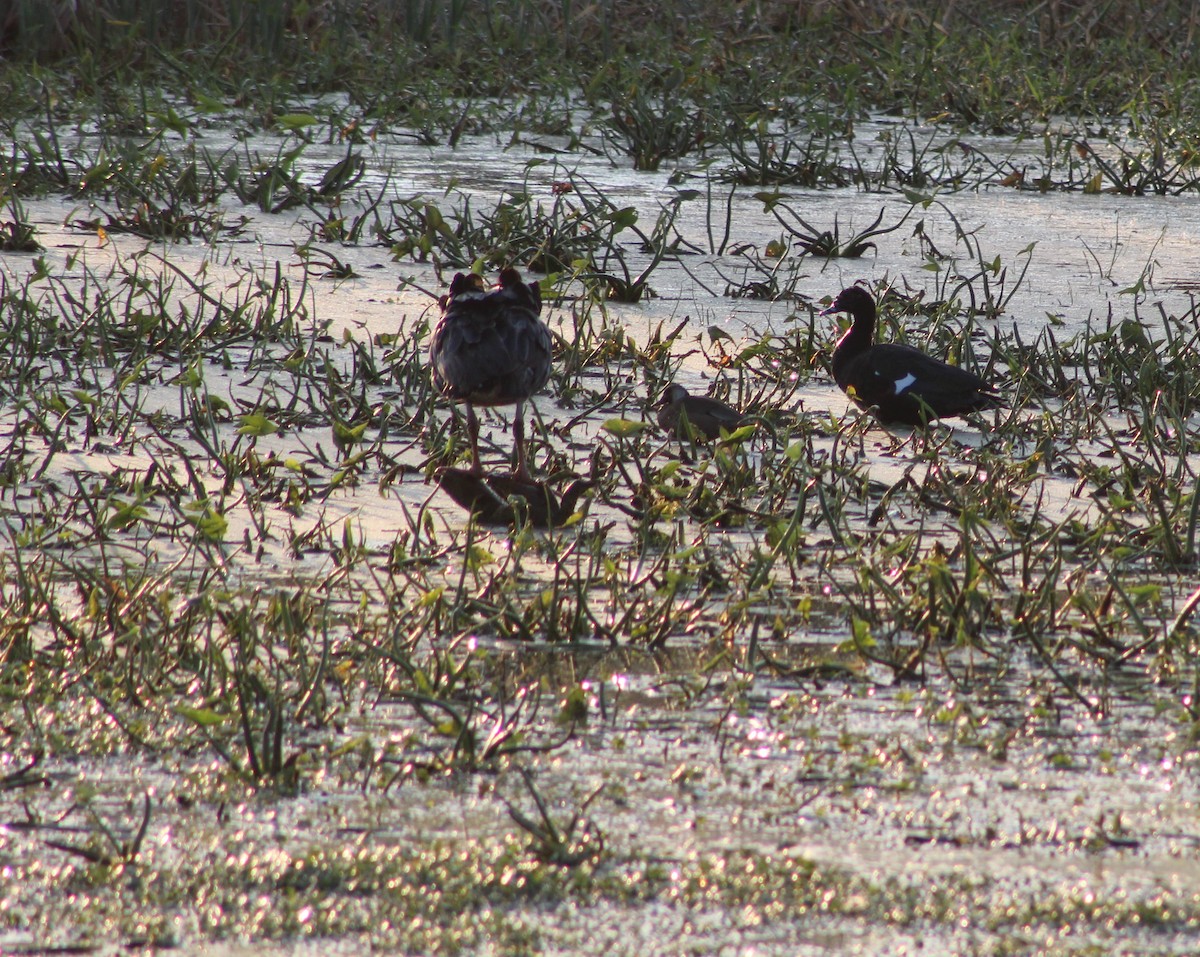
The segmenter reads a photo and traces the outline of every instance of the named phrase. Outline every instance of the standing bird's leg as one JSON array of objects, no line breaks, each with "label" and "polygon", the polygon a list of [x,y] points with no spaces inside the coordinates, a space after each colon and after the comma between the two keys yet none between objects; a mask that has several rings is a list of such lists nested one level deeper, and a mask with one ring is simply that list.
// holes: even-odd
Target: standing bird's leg
[{"label": "standing bird's leg", "polygon": [[478,449],[478,440],[480,429],[480,424],[472,404],[467,403],[467,424],[472,456],[472,464],[471,473],[480,477],[483,473],[480,455]]},{"label": "standing bird's leg", "polygon": [[515,411],[515,417],[513,426],[514,444],[517,460],[516,474],[519,478],[528,480],[530,477],[527,466],[525,448],[525,437],[523,417],[523,401],[517,401]]}]

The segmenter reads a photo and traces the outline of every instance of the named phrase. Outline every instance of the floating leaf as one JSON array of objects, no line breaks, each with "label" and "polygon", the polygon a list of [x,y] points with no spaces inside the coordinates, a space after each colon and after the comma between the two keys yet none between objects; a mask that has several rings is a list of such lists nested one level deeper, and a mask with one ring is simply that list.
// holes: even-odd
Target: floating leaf
[{"label": "floating leaf", "polygon": [[760,191],[753,194],[755,199],[764,203],[764,211],[769,211],[786,197],[784,194],[778,191]]},{"label": "floating leaf", "polygon": [[440,601],[444,592],[444,587],[436,587],[426,592],[417,602],[418,607],[424,608],[434,604]]},{"label": "floating leaf", "polygon": [[354,426],[335,420],[333,424],[334,440],[340,449],[354,445],[361,441],[369,424],[369,419],[359,424]]},{"label": "floating leaf", "polygon": [[604,430],[619,438],[625,438],[635,436],[648,428],[647,422],[620,418],[613,418],[604,422],[602,426]]},{"label": "floating leaf", "polygon": [[739,443],[753,435],[757,428],[756,424],[752,423],[738,427],[723,440],[727,444],[734,444]]},{"label": "floating leaf", "polygon": [[292,131],[315,125],[320,121],[314,115],[305,113],[290,113],[281,115],[276,118],[276,124],[285,130]]},{"label": "floating leaf", "polygon": [[196,107],[202,112],[211,113],[221,113],[226,111],[229,107],[224,101],[196,91],[192,91],[192,98]]},{"label": "floating leaf", "polygon": [[578,684],[569,690],[561,703],[559,712],[555,720],[559,725],[586,724],[588,717],[588,695],[583,686]]},{"label": "floating leaf", "polygon": [[138,381],[142,375],[149,360],[147,357],[139,361],[131,372],[122,377],[118,385],[118,391],[122,392],[130,385]]},{"label": "floating leaf", "polygon": [[1157,603],[1161,597],[1161,588],[1158,584],[1152,583],[1134,586],[1128,590],[1129,597],[1135,605],[1141,605],[1149,602],[1153,602]]},{"label": "floating leaf", "polygon": [[683,463],[678,460],[672,460],[665,465],[659,470],[657,478],[661,481],[668,479],[677,473],[681,468]]},{"label": "floating leaf", "polygon": [[161,112],[151,112],[150,117],[157,122],[159,126],[177,133],[182,136],[187,134],[190,128],[190,124],[176,113],[172,107],[168,106],[166,110]]},{"label": "floating leaf", "polygon": [[228,522],[224,515],[215,509],[208,502],[195,502],[187,506],[187,510],[192,513],[188,519],[206,540],[217,543],[224,541],[228,530]]},{"label": "floating leaf", "polygon": [[855,616],[852,620],[852,643],[849,643],[849,648],[861,650],[876,648],[876,643],[871,633],[869,622]]},{"label": "floating leaf", "polygon": [[108,528],[119,531],[123,531],[128,529],[138,522],[146,518],[148,513],[140,501],[122,502],[114,500],[115,507],[105,523]]},{"label": "floating leaf", "polygon": [[472,545],[469,549],[465,557],[465,562],[468,569],[473,570],[478,570],[487,565],[495,562],[495,557],[489,550],[482,546],[478,545]]},{"label": "floating leaf", "polygon": [[226,716],[206,708],[192,708],[184,706],[179,706],[174,709],[175,713],[201,727],[210,727],[218,725],[227,720]]},{"label": "floating leaf", "polygon": [[215,418],[224,418],[229,417],[232,413],[232,408],[229,402],[219,396],[209,394],[205,396],[205,405],[209,413]]},{"label": "floating leaf", "polygon": [[238,417],[239,425],[237,432],[239,434],[259,437],[269,435],[281,431],[280,425],[261,413],[251,413]]},{"label": "floating leaf", "polygon": [[331,751],[330,756],[334,758],[343,757],[347,755],[352,754],[361,748],[370,749],[372,741],[370,736],[366,734],[360,734],[349,739]]}]

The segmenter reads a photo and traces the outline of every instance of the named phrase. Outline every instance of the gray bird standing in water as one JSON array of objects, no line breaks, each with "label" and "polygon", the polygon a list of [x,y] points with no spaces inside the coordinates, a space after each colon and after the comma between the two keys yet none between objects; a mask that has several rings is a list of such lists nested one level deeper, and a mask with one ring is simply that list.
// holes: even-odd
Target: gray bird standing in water
[{"label": "gray bird standing in water", "polygon": [[498,286],[488,291],[480,275],[456,273],[447,295],[440,299],[442,314],[432,336],[429,351],[434,386],[448,399],[466,404],[473,473],[480,476],[483,471],[478,449],[479,422],[473,407],[516,405],[513,430],[517,463],[516,476],[529,477],[524,445],[523,403],[547,383],[551,368],[552,337],[548,328],[540,318],[541,300],[538,284],[523,282],[518,271],[510,267],[500,272]]}]

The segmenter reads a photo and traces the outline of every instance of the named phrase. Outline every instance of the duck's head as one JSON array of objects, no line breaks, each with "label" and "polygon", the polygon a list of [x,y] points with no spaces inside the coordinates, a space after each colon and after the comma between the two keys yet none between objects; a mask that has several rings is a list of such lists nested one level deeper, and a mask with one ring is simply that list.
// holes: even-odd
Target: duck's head
[{"label": "duck's head", "polygon": [[512,266],[508,266],[501,270],[498,279],[498,284],[500,288],[505,289],[513,288],[522,283],[522,278],[520,272]]},{"label": "duck's head", "polygon": [[683,401],[688,398],[690,394],[685,387],[677,383],[671,383],[662,393],[656,407],[665,408],[676,404]]},{"label": "duck's head", "polygon": [[527,304],[532,306],[539,310],[541,306],[541,293],[540,286],[536,281],[527,283],[523,281],[520,272],[511,265],[501,270],[498,279],[498,288],[504,291],[514,293],[519,299],[525,299]]},{"label": "duck's head", "polygon": [[472,273],[468,274],[456,273],[451,282],[449,292],[439,298],[439,304],[444,312],[453,299],[470,294],[477,298],[486,293],[486,289],[483,278],[479,275]]},{"label": "duck's head", "polygon": [[847,312],[857,317],[864,314],[873,316],[875,309],[875,303],[873,298],[867,290],[859,286],[852,286],[844,289],[839,293],[830,306],[822,312],[823,315],[836,313]]}]

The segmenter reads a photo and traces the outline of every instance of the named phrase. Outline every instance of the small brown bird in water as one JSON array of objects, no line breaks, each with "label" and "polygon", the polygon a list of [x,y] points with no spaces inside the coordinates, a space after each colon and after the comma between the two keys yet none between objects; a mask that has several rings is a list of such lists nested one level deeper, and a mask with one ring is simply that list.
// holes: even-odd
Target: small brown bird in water
[{"label": "small brown bird in water", "polygon": [[516,476],[529,478],[524,445],[523,402],[544,387],[550,376],[552,343],[551,332],[540,318],[541,298],[538,284],[523,282],[518,271],[510,267],[501,271],[497,288],[486,290],[482,277],[474,274],[455,274],[448,293],[440,299],[442,315],[433,332],[429,352],[434,386],[448,399],[466,404],[468,432],[471,444],[473,474],[482,475],[478,446],[479,423],[474,407],[516,405],[513,430],[517,461]]},{"label": "small brown bird in water", "polygon": [[570,482],[559,499],[545,482],[502,475],[479,475],[463,469],[443,468],[436,473],[436,484],[458,504],[472,513],[480,524],[513,526],[525,521],[538,528],[553,528],[561,525],[574,514],[580,495],[596,483],[585,478]]},{"label": "small brown bird in water", "polygon": [[747,417],[722,401],[706,396],[692,396],[683,385],[672,383],[664,391],[658,405],[657,420],[660,426],[671,435],[681,437],[680,420],[684,419],[696,434],[710,440],[719,439],[722,428],[727,432],[732,432],[747,422]]}]

